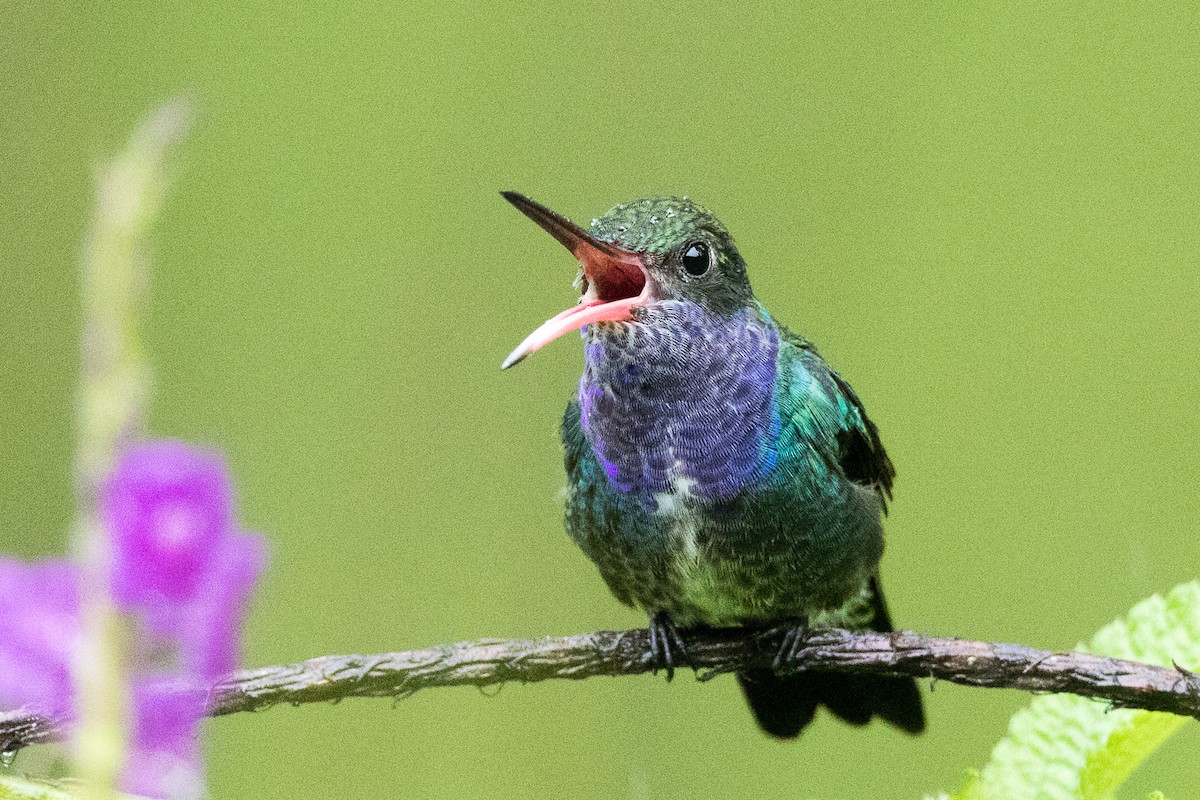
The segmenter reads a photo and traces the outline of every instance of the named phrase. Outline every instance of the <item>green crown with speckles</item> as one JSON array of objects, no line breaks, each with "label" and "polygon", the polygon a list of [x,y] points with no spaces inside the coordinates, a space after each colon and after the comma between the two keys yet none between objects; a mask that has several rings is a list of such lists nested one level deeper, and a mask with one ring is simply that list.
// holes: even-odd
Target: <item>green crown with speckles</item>
[{"label": "green crown with speckles", "polygon": [[732,241],[730,234],[723,224],[708,210],[685,197],[656,197],[625,204],[619,204],[600,217],[591,221],[590,230],[598,238],[635,252],[660,252],[679,246],[699,232],[707,231],[720,241]]}]

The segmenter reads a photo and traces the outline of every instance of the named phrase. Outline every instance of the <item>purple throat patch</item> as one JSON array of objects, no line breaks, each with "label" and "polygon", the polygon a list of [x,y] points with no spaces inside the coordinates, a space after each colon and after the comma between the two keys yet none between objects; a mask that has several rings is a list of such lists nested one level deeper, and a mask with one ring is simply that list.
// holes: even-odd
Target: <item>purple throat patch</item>
[{"label": "purple throat patch", "polygon": [[777,330],[749,309],[731,317],[718,317],[691,303],[669,302],[649,307],[645,321],[593,326],[585,332],[585,366],[579,389],[583,428],[611,483],[621,491],[639,494],[653,506],[656,493],[684,492],[708,501],[729,497],[764,477],[773,468],[775,428],[774,392],[779,338]]}]

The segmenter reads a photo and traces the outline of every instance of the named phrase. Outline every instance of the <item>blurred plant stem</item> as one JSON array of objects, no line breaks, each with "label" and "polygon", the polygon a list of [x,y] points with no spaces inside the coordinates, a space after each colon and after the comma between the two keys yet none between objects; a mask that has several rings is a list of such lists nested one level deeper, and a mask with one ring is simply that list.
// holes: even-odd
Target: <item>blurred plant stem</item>
[{"label": "blurred plant stem", "polygon": [[185,102],[175,100],[157,109],[138,127],[123,152],[100,169],[97,180],[95,211],[81,257],[83,320],[81,378],[77,409],[78,440],[75,468],[77,506],[72,545],[83,572],[83,639],[74,665],[79,717],[72,744],[83,795],[95,798],[114,798],[127,742],[127,705],[121,625],[107,590],[107,539],[99,511],[99,490],[121,447],[144,437],[151,379],[142,344],[141,331],[148,272],[143,243],[161,202],[166,186],[165,163],[168,149],[185,132],[191,113]]},{"label": "blurred plant stem", "polygon": [[[2,775],[0,779],[0,800],[75,800],[78,796],[70,791],[65,787],[10,775]],[[132,795],[121,794],[116,796],[121,800],[140,800]]]}]

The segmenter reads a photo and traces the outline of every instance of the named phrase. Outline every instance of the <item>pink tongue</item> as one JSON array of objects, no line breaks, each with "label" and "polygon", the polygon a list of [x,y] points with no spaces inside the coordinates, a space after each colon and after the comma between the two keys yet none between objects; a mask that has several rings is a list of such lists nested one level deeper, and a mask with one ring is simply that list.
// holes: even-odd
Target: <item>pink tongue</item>
[{"label": "pink tongue", "polygon": [[604,321],[618,321],[632,319],[630,311],[639,301],[640,297],[629,297],[606,303],[596,300],[590,301],[565,310],[545,322],[522,341],[502,363],[501,369],[506,369],[518,363],[526,357],[560,336],[589,324]]}]

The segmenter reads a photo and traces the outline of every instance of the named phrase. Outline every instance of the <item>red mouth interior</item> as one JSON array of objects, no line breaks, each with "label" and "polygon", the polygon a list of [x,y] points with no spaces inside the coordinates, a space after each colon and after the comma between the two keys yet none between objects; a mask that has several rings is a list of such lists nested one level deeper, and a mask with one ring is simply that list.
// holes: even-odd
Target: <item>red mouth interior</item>
[{"label": "red mouth interior", "polygon": [[645,275],[642,269],[635,265],[609,261],[603,269],[585,272],[585,292],[590,288],[595,299],[603,303],[640,296],[645,287]]},{"label": "red mouth interior", "polygon": [[614,258],[611,254],[594,252],[590,247],[581,252],[575,252],[583,267],[583,290],[590,300],[602,302],[612,302],[618,300],[628,300],[641,294],[646,285],[646,271],[632,259]]}]

